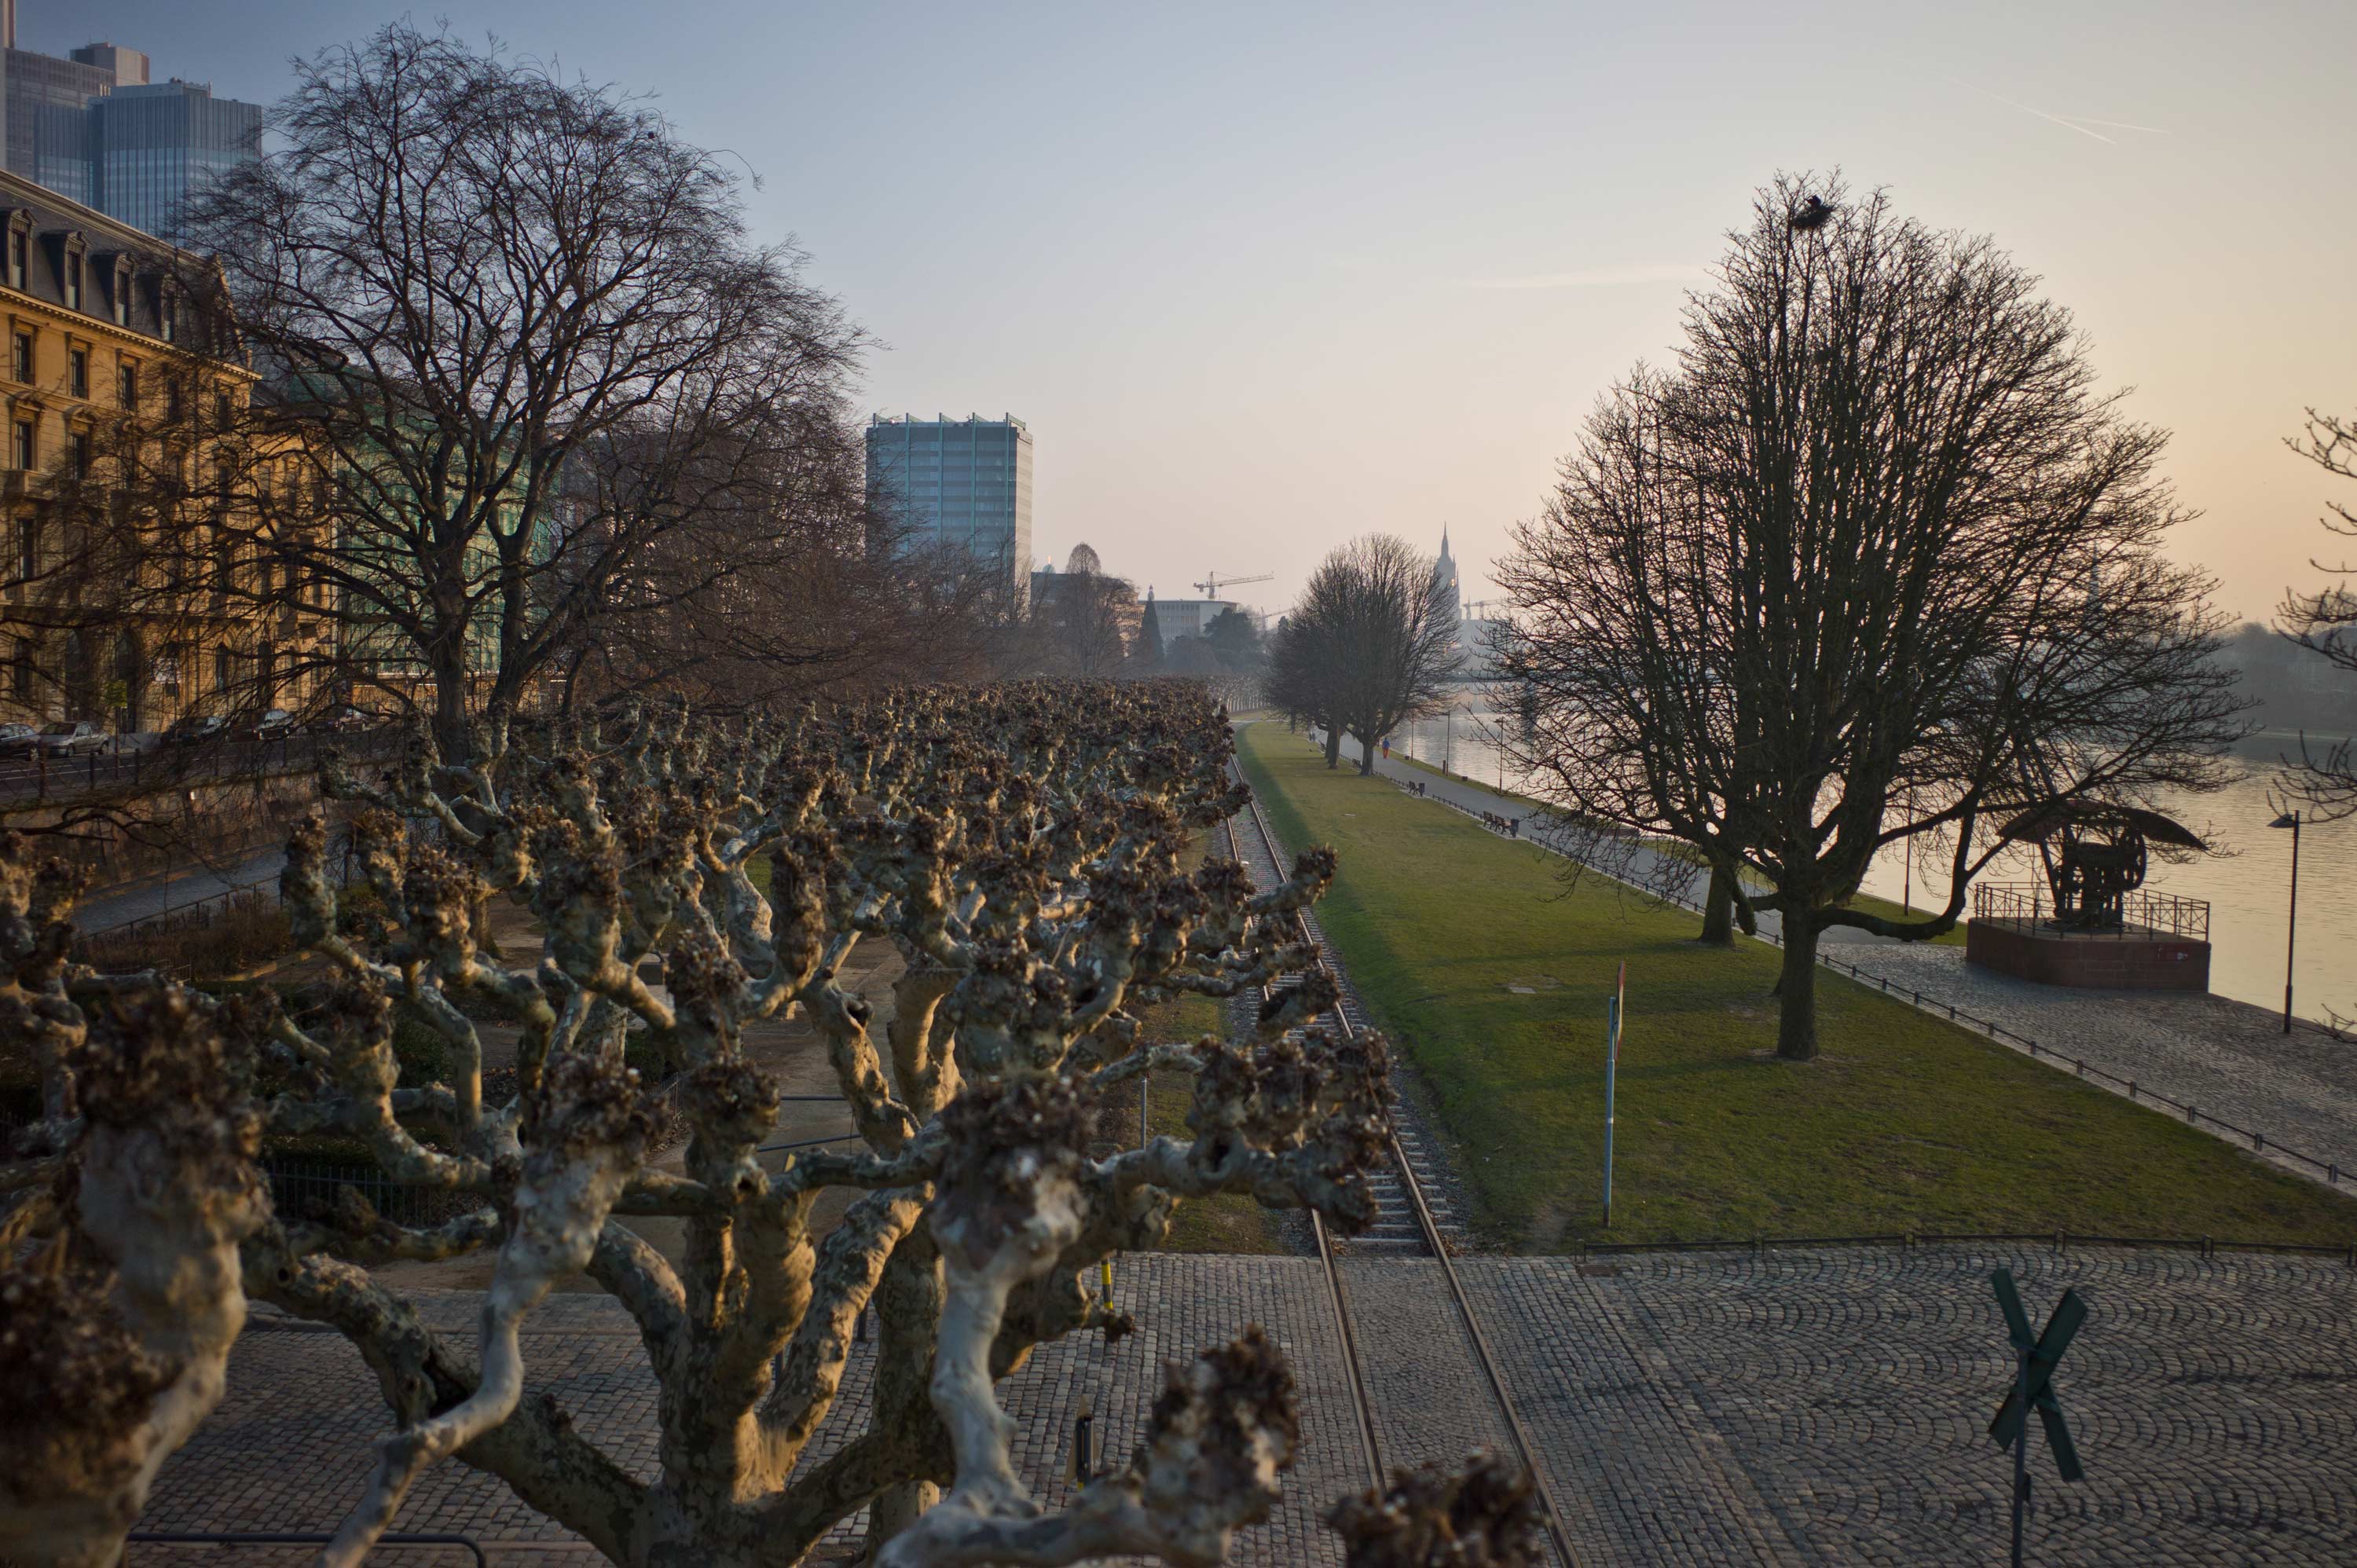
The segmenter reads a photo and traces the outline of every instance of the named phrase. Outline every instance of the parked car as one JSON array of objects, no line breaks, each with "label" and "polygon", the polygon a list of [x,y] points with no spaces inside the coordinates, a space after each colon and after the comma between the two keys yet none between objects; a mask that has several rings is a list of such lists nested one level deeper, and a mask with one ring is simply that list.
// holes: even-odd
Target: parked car
[{"label": "parked car", "polygon": [[346,734],[370,730],[379,727],[383,722],[382,715],[371,710],[350,704],[339,704],[326,710],[303,727],[313,733],[328,734]]},{"label": "parked car", "polygon": [[227,718],[213,714],[188,714],[176,721],[164,733],[163,745],[173,746],[196,745],[221,738],[228,733],[229,725]]},{"label": "parked car", "polygon": [[0,757],[28,757],[32,754],[38,733],[37,726],[22,723],[0,724]]},{"label": "parked car", "polygon": [[104,750],[109,738],[95,721],[59,721],[44,727],[35,742],[37,749],[47,756],[64,757],[94,753]]},{"label": "parked car", "polygon": [[244,733],[247,737],[258,741],[267,741],[281,738],[292,734],[295,728],[295,717],[289,711],[280,708],[272,708],[264,712]]}]

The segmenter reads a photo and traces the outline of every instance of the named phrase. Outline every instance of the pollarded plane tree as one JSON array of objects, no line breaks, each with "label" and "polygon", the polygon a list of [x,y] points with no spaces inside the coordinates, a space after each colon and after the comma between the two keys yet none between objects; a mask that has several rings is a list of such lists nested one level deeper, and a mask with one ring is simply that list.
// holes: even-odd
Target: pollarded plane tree
[{"label": "pollarded plane tree", "polygon": [[[479,735],[467,766],[443,765],[424,734],[381,786],[329,767],[330,789],[352,801],[361,890],[335,886],[318,820],[294,834],[282,886],[297,936],[336,975],[324,997],[217,999],[70,962],[71,879],[10,847],[0,886],[6,1023],[42,1058],[46,1112],[10,1171],[0,1426],[0,1555],[40,1563],[112,1563],[160,1464],[217,1402],[249,1295],[344,1333],[374,1369],[397,1426],[323,1562],[358,1563],[428,1466],[453,1456],[483,1469],[619,1563],[791,1563],[862,1506],[882,1563],[1068,1563],[1119,1552],[1214,1563],[1237,1526],[1266,1515],[1298,1435],[1291,1375],[1258,1328],[1173,1369],[1134,1458],[1050,1514],[1017,1478],[995,1385],[1057,1336],[1131,1326],[1090,1283],[1094,1262],[1159,1240],[1181,1198],[1233,1191],[1360,1225],[1387,1114],[1383,1047],[1295,1028],[1332,995],[1281,919],[1324,891],[1334,858],[1313,850],[1282,886],[1256,894],[1233,863],[1180,871],[1181,839],[1235,811],[1226,726],[1200,691],[1173,683],[915,692],[723,731],[666,711],[504,747]],[[600,1448],[552,1397],[527,1398],[523,1324],[554,1283],[580,1272],[628,1309],[659,1384],[659,1472],[645,1480]],[[274,1213],[254,1162],[264,1135],[323,1131],[365,1141],[390,1176],[462,1197],[458,1213],[430,1227],[393,1224],[348,1188],[327,1213]],[[1355,1562],[1424,1562],[1435,1507],[1494,1537],[1500,1563],[1529,1545],[1529,1498],[1495,1465],[1337,1510]],[[813,1022],[865,1147],[761,1162],[779,1090],[747,1056],[745,1027],[794,1011]],[[1082,1154],[1087,1111],[1114,1083],[1170,1068],[1196,1075],[1189,1132],[1093,1161]],[[370,1266],[494,1251],[476,1355],[436,1334]],[[1305,983],[1262,1011],[1251,1043],[1147,1041],[1135,1010],[1181,992],[1228,997],[1297,972]],[[872,1306],[879,1331],[867,1424],[822,1460],[811,1449],[839,1393],[859,1316]],[[545,933],[538,965],[508,964],[477,947],[471,910],[488,896],[524,906]],[[689,1131],[681,1171],[649,1165],[650,1093],[624,1056],[661,1059]],[[859,942],[888,942],[903,959],[886,1028],[845,967]],[[393,1040],[404,1013],[440,1033],[449,1069],[434,1082],[404,1083]],[[511,1095],[486,1092],[481,1004],[521,1021]],[[860,1194],[823,1235],[811,1216],[829,1187]],[[684,1229],[675,1259],[632,1229],[652,1216]]]}]

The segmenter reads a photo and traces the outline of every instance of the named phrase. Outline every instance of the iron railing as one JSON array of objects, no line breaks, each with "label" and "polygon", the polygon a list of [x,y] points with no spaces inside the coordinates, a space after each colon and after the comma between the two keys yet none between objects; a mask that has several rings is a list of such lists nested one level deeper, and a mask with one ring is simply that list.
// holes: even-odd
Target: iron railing
[{"label": "iron railing", "polygon": [[2123,895],[2120,925],[2055,925],[2056,907],[2050,890],[2042,883],[1975,884],[1973,918],[1977,921],[2015,923],[2035,929],[2044,925],[2057,933],[2075,938],[2146,940],[2156,935],[2205,942],[2209,940],[2210,903],[2157,891],[2140,890]]}]

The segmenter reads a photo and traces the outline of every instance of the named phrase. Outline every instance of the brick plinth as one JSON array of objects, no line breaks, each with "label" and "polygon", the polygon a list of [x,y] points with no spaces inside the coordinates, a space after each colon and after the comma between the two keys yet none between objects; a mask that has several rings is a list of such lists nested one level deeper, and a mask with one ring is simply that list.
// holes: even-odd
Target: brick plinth
[{"label": "brick plinth", "polygon": [[1966,926],[1966,961],[1975,966],[2045,984],[2072,987],[2207,992],[2211,952],[2209,942],[2133,927],[2123,933],[2100,935],[2064,934],[2027,921],[1973,919]]}]

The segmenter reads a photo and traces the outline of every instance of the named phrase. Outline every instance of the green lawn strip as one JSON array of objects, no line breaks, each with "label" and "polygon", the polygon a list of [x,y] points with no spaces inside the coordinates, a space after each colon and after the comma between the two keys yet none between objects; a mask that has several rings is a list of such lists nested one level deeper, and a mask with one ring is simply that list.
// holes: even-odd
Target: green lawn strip
[{"label": "green lawn strip", "polygon": [[[1437,767],[1402,754],[1393,759],[1436,777],[1456,778],[1527,809],[1552,813],[1557,809],[1525,794],[1498,789],[1495,786],[1471,777],[1449,775]],[[1905,909],[1898,903],[1860,892],[1849,900],[1847,907],[1889,918],[1921,918],[1927,911]],[[1700,852],[1681,840],[1656,838],[1647,841],[1663,853],[1700,865]],[[1964,945],[1964,923],[1960,921],[1954,929],[1931,940],[1944,945]],[[1765,886],[1747,872],[1746,886]],[[1354,768],[1356,764],[1345,763],[1345,768]]]},{"label": "green lawn strip", "polygon": [[[1330,940],[1380,1022],[1414,1060],[1462,1158],[1475,1226],[1490,1239],[1532,1250],[1566,1250],[1580,1239],[1620,1241],[2008,1230],[2345,1244],[2357,1237],[2357,1203],[2256,1161],[2215,1139],[1821,970],[1822,1058],[1804,1065],[1773,1057],[1775,951],[1753,942],[1711,950],[1693,942],[1692,919],[1588,878],[1566,896],[1547,857],[1370,779],[1334,771],[1269,725],[1242,732],[1241,757],[1275,829],[1288,844],[1333,843],[1341,870],[1319,913]],[[1630,1014],[1618,1089],[1614,1227],[1600,1230],[1603,1021],[1616,963],[1630,964]]]}]

